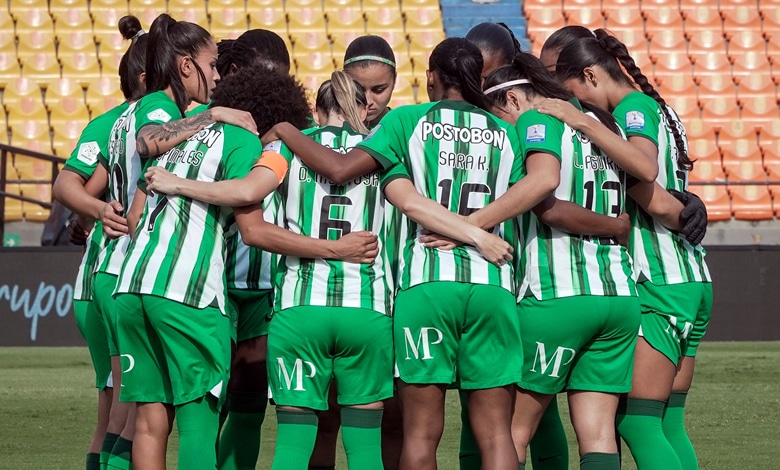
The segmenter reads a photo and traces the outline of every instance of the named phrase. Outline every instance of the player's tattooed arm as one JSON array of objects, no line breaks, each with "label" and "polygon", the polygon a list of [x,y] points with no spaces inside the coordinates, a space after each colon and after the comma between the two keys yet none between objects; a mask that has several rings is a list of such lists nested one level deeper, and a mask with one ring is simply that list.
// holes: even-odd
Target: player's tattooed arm
[{"label": "player's tattooed arm", "polygon": [[284,122],[276,125],[262,137],[263,144],[281,139],[290,149],[297,156],[307,164],[313,171],[337,184],[344,184],[353,179],[381,168],[379,163],[366,152],[358,149],[352,149],[344,155],[321,145],[303,134],[291,124]]},{"label": "player's tattooed arm", "polygon": [[220,107],[214,107],[190,117],[168,122],[163,124],[151,124],[143,127],[139,130],[136,141],[136,147],[139,154],[142,158],[159,155],[166,152],[214,122],[223,122],[241,127],[257,135],[257,127],[250,113],[230,108]]},{"label": "player's tattooed arm", "polygon": [[560,161],[552,155],[540,152],[535,152],[528,155],[525,162],[528,175],[516,183],[505,193],[493,202],[469,216],[470,222],[484,229],[488,229],[530,210],[549,197],[558,186],[560,181]]},{"label": "player's tattooed arm", "polygon": [[321,259],[335,259],[353,263],[370,263],[374,261],[379,251],[378,239],[376,235],[367,231],[352,232],[336,240],[323,240],[296,234],[276,225],[268,223],[264,220],[262,206],[256,205],[234,208],[235,217],[244,243],[274,253],[302,258]]}]

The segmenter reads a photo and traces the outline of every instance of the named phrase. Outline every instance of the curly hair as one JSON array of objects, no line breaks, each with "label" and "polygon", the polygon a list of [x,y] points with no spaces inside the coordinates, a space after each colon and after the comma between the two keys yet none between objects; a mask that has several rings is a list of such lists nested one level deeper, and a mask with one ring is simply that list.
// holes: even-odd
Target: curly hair
[{"label": "curly hair", "polygon": [[277,123],[287,121],[299,129],[310,127],[311,113],[304,86],[287,74],[271,72],[262,64],[256,64],[251,66],[241,68],[235,73],[222,78],[214,89],[211,106],[223,106],[250,112],[256,123],[259,135],[263,135]]}]

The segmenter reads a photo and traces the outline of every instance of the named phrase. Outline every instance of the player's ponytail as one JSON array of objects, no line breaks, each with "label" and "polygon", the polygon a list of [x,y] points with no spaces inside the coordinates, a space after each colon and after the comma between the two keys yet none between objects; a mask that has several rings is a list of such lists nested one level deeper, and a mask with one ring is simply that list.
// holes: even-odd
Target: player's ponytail
[{"label": "player's ponytail", "polygon": [[[572,94],[562,87],[552,76],[538,58],[528,53],[520,53],[515,56],[511,65],[501,67],[490,74],[486,79],[484,85],[484,96],[489,107],[504,107],[507,103],[507,91],[511,89],[521,90],[529,100],[535,97],[553,98],[567,101],[573,98]],[[606,126],[614,133],[620,134],[617,124],[611,114],[587,102],[580,102],[584,110],[591,112]]]},{"label": "player's ponytail", "polygon": [[193,65],[199,76],[199,86],[207,87],[207,81],[203,72],[194,59],[200,49],[207,46],[212,39],[208,31],[196,24],[182,21],[178,22],[167,14],[161,14],[154,21],[150,27],[146,58],[146,85],[148,93],[164,90],[170,87],[175,101],[183,115],[185,110],[189,104],[187,93],[178,70],[178,60],[180,56],[191,57]]},{"label": "player's ponytail", "polygon": [[335,112],[341,115],[350,125],[354,130],[362,134],[368,134],[368,129],[360,116],[360,107],[366,108],[367,102],[364,89],[343,71],[336,71],[331,74],[331,79],[323,83],[318,90],[315,106],[320,111],[327,114]]},{"label": "player's ponytail", "polygon": [[485,98],[481,90],[481,75],[483,64],[483,59],[480,50],[471,42],[464,38],[448,38],[435,47],[429,59],[429,71],[436,72],[444,89],[457,89],[465,101],[486,110]]},{"label": "player's ponytail", "polygon": [[145,71],[146,59],[147,36],[142,28],[139,20],[134,16],[129,15],[123,17],[119,20],[118,27],[124,39],[131,41],[130,45],[120,61],[118,71],[120,79],[120,88],[125,98],[129,101],[134,101],[140,99],[145,93],[145,88],[141,83],[139,77]]}]

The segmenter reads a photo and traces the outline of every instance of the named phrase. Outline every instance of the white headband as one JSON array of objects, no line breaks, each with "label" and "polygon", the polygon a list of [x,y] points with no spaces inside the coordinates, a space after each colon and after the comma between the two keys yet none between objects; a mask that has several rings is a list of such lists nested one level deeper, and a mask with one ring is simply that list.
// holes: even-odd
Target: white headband
[{"label": "white headband", "polygon": [[498,90],[510,87],[515,85],[530,84],[530,80],[526,79],[517,79],[500,84],[492,87],[484,91],[485,96],[486,95]]}]

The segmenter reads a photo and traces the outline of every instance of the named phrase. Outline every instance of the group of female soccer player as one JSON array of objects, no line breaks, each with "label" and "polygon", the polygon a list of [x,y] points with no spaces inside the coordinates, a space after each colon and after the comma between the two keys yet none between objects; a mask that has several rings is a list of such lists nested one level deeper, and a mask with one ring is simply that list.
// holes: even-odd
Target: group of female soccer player
[{"label": "group of female soccer player", "polygon": [[529,444],[536,469],[568,468],[568,451],[555,396],[566,391],[583,469],[620,468],[617,434],[625,440],[640,468],[696,468],[696,457],[683,425],[683,409],[693,372],[693,358],[710,318],[711,285],[700,244],[707,218],[700,201],[685,191],[690,161],[682,125],[614,36],[571,26],[556,32],[544,46],[541,60],[521,51],[510,31],[499,24],[478,24],[466,38],[448,38],[433,49],[426,74],[429,103],[388,109],[395,80],[395,57],[389,45],[376,35],[357,38],[347,49],[343,69],[319,87],[313,121],[304,90],[289,74],[290,62],[283,40],[270,31],[254,30],[217,44],[203,27],[160,15],[146,34],[135,17],[122,18],[119,30],[132,42],[120,65],[120,82],[127,102],[90,122],[55,186],[55,197],[81,215],[77,227],[89,236],[76,288],[76,318],[93,357],[99,393],[97,424],[87,456],[87,469],[163,469],[174,416],[179,430],[179,468],[255,469],[269,390],[278,416],[274,469],[333,468],[339,427],[350,468],[433,469],[443,428],[446,390],[459,388],[463,405],[460,468],[513,469],[525,466]]}]

